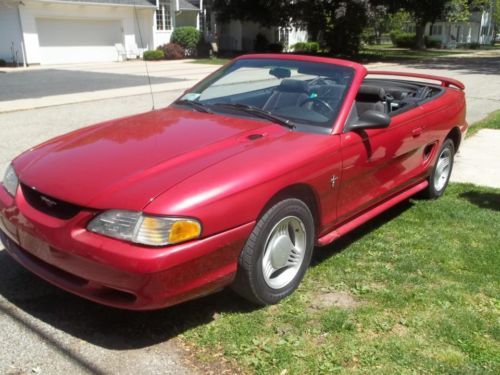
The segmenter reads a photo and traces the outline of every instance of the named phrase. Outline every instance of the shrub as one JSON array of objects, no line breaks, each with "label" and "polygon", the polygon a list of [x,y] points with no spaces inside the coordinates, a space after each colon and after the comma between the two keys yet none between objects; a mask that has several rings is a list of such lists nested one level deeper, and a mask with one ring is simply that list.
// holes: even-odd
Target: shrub
[{"label": "shrub", "polygon": [[377,36],[376,36],[373,28],[365,28],[363,31],[361,36],[362,42],[369,45],[380,44],[379,41],[381,40],[377,40]]},{"label": "shrub", "polygon": [[199,43],[197,49],[197,55],[198,57],[207,58],[211,56],[212,51],[211,44],[207,42],[203,41]]},{"label": "shrub", "polygon": [[283,44],[279,43],[270,43],[267,38],[264,34],[258,33],[254,42],[254,50],[255,52],[266,53],[266,52],[273,53],[280,53],[282,52],[284,47]]},{"label": "shrub", "polygon": [[185,49],[186,56],[195,56],[197,52],[197,47],[201,40],[201,32],[194,27],[179,27],[174,30],[171,37],[171,43],[175,43]]},{"label": "shrub", "polygon": [[438,40],[433,39],[426,36],[425,39],[425,44],[427,48],[441,48],[442,46],[441,42]]},{"label": "shrub", "polygon": [[269,43],[267,47],[267,51],[271,53],[280,53],[282,52],[284,47],[283,46],[281,43]]},{"label": "shrub", "polygon": [[158,50],[162,52],[164,54],[164,58],[167,59],[171,60],[182,59],[186,56],[184,48],[177,44],[173,43],[169,43],[158,47]]},{"label": "shrub", "polygon": [[7,64],[5,60],[1,59],[0,60],[0,67],[5,67]]},{"label": "shrub", "polygon": [[258,35],[257,33],[254,43],[254,50],[257,52],[267,52],[269,42],[266,36],[260,33]]},{"label": "shrub", "polygon": [[[392,43],[397,47],[404,48],[416,48],[416,33],[410,33],[398,31],[393,31],[390,35]],[[431,38],[425,35],[425,46],[428,48],[441,48],[441,42],[437,40]]]},{"label": "shrub", "polygon": [[151,50],[149,51],[145,51],[143,55],[144,60],[152,61],[153,60],[160,60],[164,58],[164,54],[163,51],[157,50]]},{"label": "shrub", "polygon": [[472,50],[480,49],[481,47],[480,43],[476,43],[478,42],[469,44],[469,49],[474,49]]},{"label": "shrub", "polygon": [[404,48],[414,48],[416,45],[416,34],[414,33],[410,33],[398,31],[393,31],[390,35],[392,43],[397,47]]},{"label": "shrub", "polygon": [[300,42],[295,44],[292,48],[293,48],[294,52],[311,53],[318,53],[319,49],[319,43],[317,42]]}]

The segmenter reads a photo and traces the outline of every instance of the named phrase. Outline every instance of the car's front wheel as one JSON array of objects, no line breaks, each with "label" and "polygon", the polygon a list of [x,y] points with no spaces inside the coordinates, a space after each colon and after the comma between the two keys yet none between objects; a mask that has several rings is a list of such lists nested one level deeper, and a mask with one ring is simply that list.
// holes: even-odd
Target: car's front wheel
[{"label": "car's front wheel", "polygon": [[429,186],[424,192],[425,198],[434,199],[442,196],[449,182],[454,163],[455,149],[453,141],[450,139],[446,139],[439,152],[436,163],[428,180],[429,182]]},{"label": "car's front wheel", "polygon": [[300,200],[292,198],[283,200],[272,207],[260,218],[240,254],[237,275],[232,287],[238,294],[255,303],[262,305],[275,304],[293,292],[299,285],[309,265],[314,245],[314,221],[310,210],[306,204]]}]

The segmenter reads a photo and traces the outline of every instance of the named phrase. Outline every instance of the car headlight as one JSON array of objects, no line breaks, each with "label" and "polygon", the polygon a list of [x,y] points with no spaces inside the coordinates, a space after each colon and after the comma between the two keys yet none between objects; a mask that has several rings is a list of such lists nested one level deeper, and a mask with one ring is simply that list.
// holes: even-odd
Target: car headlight
[{"label": "car headlight", "polygon": [[13,196],[17,195],[16,194],[17,188],[19,184],[19,180],[17,175],[11,163],[7,169],[3,179],[2,183],[7,192]]},{"label": "car headlight", "polygon": [[201,225],[196,219],[182,218],[177,218],[146,215],[140,212],[115,210],[111,210],[103,213],[94,218],[88,225],[87,229],[92,232],[119,239],[150,246],[164,246],[183,242],[200,237],[201,233]]}]

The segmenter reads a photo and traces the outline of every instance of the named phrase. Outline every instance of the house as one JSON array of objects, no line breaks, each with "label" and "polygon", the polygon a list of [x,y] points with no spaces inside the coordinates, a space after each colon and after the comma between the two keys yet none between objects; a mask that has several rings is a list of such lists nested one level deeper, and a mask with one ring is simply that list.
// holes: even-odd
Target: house
[{"label": "house", "polygon": [[0,0],[0,59],[22,65],[120,61],[126,58],[136,58],[142,55],[143,51],[156,48],[169,42],[174,28],[184,26],[192,26],[202,31],[207,41],[218,43],[220,49],[234,51],[252,51],[257,33],[265,34],[269,42],[280,42],[288,47],[307,38],[306,32],[292,28],[264,28],[255,23],[233,21],[227,24],[217,25],[215,13],[211,11],[211,0]]},{"label": "house", "polygon": [[123,53],[130,58],[140,56],[144,50],[153,49],[162,44],[169,42],[173,28],[181,26],[200,26],[200,2],[184,0],[0,0],[0,59],[10,62],[33,64],[53,64],[85,62],[118,61]]},{"label": "house", "polygon": [[[455,48],[461,45],[468,45],[472,44],[487,45],[491,44],[495,38],[495,28],[493,16],[493,8],[488,8],[484,9],[476,9],[471,12],[471,16],[467,22],[460,22],[454,23],[443,21],[438,21],[431,24],[427,24],[425,34],[433,40],[438,41],[443,47],[450,48]],[[410,32],[415,32],[415,26],[411,25],[406,30]]]},{"label": "house", "polygon": [[227,23],[218,24],[216,20],[217,16],[215,11],[211,8],[213,0],[204,0],[202,8],[202,29],[206,40],[210,42],[217,42],[220,50],[236,52],[246,52],[254,50],[254,44],[257,34],[261,34],[265,36],[270,43],[281,43],[288,52],[295,43],[308,41],[308,36],[307,31],[292,27],[263,27],[257,23],[253,22],[243,22],[238,20],[234,20]]}]

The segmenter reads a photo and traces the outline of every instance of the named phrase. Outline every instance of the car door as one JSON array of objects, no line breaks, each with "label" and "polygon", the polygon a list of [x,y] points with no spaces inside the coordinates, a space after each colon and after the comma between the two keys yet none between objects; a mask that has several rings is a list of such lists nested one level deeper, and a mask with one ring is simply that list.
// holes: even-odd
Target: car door
[{"label": "car door", "polygon": [[368,129],[345,132],[341,135],[342,163],[342,177],[339,195],[337,216],[339,221],[344,221],[350,217],[367,209],[384,199],[422,178],[425,173],[423,154],[425,145],[422,136],[425,131],[425,118],[422,108],[418,107],[393,117],[388,128],[380,129]]}]

